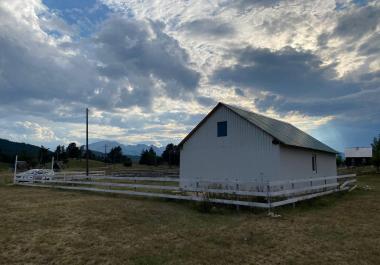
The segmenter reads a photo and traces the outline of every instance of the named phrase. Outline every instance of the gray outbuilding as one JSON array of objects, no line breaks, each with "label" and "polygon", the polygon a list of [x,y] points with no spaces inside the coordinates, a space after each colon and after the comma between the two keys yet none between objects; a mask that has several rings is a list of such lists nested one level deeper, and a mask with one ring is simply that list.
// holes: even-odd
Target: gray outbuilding
[{"label": "gray outbuilding", "polygon": [[258,183],[325,177],[337,175],[336,164],[336,151],[299,129],[288,123],[274,119],[233,106],[222,103],[218,103],[212,110],[180,143],[181,152],[180,161],[180,186],[185,189],[215,186],[224,187],[225,182],[229,185],[233,182],[239,183],[240,187],[249,190],[257,188]]}]

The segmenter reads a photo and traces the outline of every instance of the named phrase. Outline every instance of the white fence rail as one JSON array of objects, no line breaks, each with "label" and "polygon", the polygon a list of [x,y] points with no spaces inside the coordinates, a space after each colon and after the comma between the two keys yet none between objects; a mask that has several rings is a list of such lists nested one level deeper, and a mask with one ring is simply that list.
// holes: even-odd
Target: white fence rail
[{"label": "white fence rail", "polygon": [[[62,177],[70,176],[77,177],[82,176],[86,176],[86,172],[78,171],[65,171],[61,172],[55,172],[55,177],[57,177],[64,176]],[[89,174],[91,176],[103,176],[105,175],[105,171],[90,171]]]},{"label": "white fence rail", "polygon": [[[26,181],[21,181],[15,177],[14,183],[21,185],[39,187],[51,187],[70,190],[78,190],[151,197],[198,201],[206,201],[217,203],[264,208],[271,208],[293,203],[300,201],[341,191],[351,190],[355,187],[356,175],[354,174],[321,178],[306,179],[260,183],[255,190],[239,190],[239,188],[248,182],[232,181],[219,181],[220,188],[215,188],[216,181],[208,181],[209,186],[199,185],[205,183],[200,181],[195,187],[189,188],[182,188],[178,186],[179,178],[169,177],[154,177],[106,176],[103,171],[95,171],[86,176],[85,172],[61,172],[46,177],[30,178]],[[257,180],[251,182],[258,184]],[[258,202],[258,197],[263,198]],[[301,188],[298,184],[303,184]]]}]

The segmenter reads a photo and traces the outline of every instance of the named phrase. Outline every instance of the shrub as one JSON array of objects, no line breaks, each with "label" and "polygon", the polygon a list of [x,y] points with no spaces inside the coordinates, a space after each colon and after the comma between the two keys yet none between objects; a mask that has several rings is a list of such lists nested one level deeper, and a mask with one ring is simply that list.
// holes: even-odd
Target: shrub
[{"label": "shrub", "polygon": [[123,163],[124,166],[127,167],[131,167],[132,166],[132,162],[131,158],[127,157],[126,157],[125,161]]}]

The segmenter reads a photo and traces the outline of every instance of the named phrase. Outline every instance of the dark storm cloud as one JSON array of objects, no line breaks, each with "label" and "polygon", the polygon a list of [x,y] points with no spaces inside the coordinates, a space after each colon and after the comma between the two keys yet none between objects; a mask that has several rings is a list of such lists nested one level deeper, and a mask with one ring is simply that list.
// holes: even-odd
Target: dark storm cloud
[{"label": "dark storm cloud", "polygon": [[272,95],[266,95],[255,100],[255,105],[262,111],[272,108],[281,113],[286,113],[290,111],[300,111],[301,113],[313,116],[345,115],[353,119],[360,117],[361,119],[366,120],[374,119],[380,122],[380,118],[376,116],[380,113],[380,105],[376,103],[380,101],[380,89],[375,90],[370,90],[340,97],[324,99],[300,99],[296,100],[292,98],[283,97],[271,94]]},{"label": "dark storm cloud", "polygon": [[341,46],[341,51],[355,52],[359,55],[368,57],[367,63],[376,59],[380,51],[380,37],[379,33],[380,27],[380,6],[370,5],[366,3],[361,3],[359,8],[354,8],[345,12],[339,17],[335,26],[331,32],[323,32],[318,38],[318,45],[320,49],[329,49],[329,40],[338,38],[345,44]]},{"label": "dark storm cloud", "polygon": [[358,50],[360,54],[369,56],[370,55],[374,55],[378,56],[380,53],[380,33],[378,32],[374,34],[369,38],[367,39],[365,43],[361,44],[358,49]]},{"label": "dark storm cloud", "polygon": [[[231,51],[231,56],[238,62],[234,65],[217,70],[213,75],[212,80],[228,86],[237,86],[255,90],[257,97],[254,102],[256,107],[263,112],[270,109],[284,115],[294,111],[311,116],[335,116],[334,124],[339,132],[350,126],[362,126],[367,129],[359,130],[361,135],[367,135],[365,142],[369,140],[368,135],[375,135],[380,128],[380,85],[380,75],[378,71],[361,74],[354,79],[338,79],[334,64],[325,65],[318,56],[306,51],[300,51],[290,48],[274,51],[249,47],[245,49]],[[347,134],[353,135],[349,132],[345,132]]]},{"label": "dark storm cloud", "polygon": [[93,93],[93,88],[97,86],[96,81],[92,76],[93,67],[80,55],[67,61],[51,46],[32,41],[27,34],[28,32],[11,32],[0,29],[0,88],[1,92],[0,102],[3,104],[19,103],[22,108],[22,101],[33,99],[40,100],[63,99],[69,101],[79,101],[86,102],[87,96]]},{"label": "dark storm cloud", "polygon": [[235,85],[252,89],[257,91],[262,90],[271,92],[275,94],[284,95],[296,98],[313,97],[318,97],[322,98],[341,95],[347,93],[357,91],[357,87],[335,79],[336,78],[335,65],[324,65],[319,57],[307,51],[299,51],[289,47],[276,51],[272,51],[268,49],[258,49],[251,47],[246,47],[248,48],[231,51],[231,55],[237,60],[237,64],[230,67],[221,68],[215,71],[212,78],[214,82],[219,82],[228,85]]},{"label": "dark storm cloud", "polygon": [[[180,47],[177,41],[162,32],[162,25],[158,23],[119,18],[108,19],[93,38],[85,38],[62,49],[62,45],[57,47],[36,39],[35,34],[27,28],[10,26],[18,23],[12,15],[0,9],[0,14],[6,25],[0,25],[0,113],[5,114],[10,107],[17,113],[32,113],[52,119],[77,120],[76,115],[64,115],[65,112],[70,113],[86,106],[110,110],[116,107],[124,107],[136,105],[142,107],[149,107],[154,97],[158,95],[158,90],[165,91],[168,96],[175,98],[195,94],[198,84],[200,74],[190,68],[190,60],[185,50]],[[68,56],[63,53],[73,48],[77,51],[74,55]]]},{"label": "dark storm cloud", "polygon": [[216,102],[213,98],[209,97],[200,96],[196,97],[197,102],[203,106],[208,107],[212,106],[216,104]]},{"label": "dark storm cloud", "polygon": [[[101,63],[99,70],[101,74],[113,79],[118,80],[127,78],[131,85],[134,91],[141,91],[134,96],[148,97],[156,85],[162,86],[170,97],[178,97],[196,91],[200,77],[199,73],[189,67],[191,63],[188,55],[176,40],[164,33],[162,24],[150,21],[139,21],[118,17],[114,17],[105,22],[99,33],[95,36],[96,52],[97,56]],[[124,94],[128,97],[128,93]]]},{"label": "dark storm cloud", "polygon": [[225,23],[223,23],[215,19],[197,19],[199,20],[195,20],[185,23],[183,26],[184,30],[188,32],[193,35],[199,35],[203,37],[217,37],[230,36],[234,34],[235,30],[232,25]]},{"label": "dark storm cloud", "polygon": [[235,94],[241,96],[245,96],[245,91],[239,88],[235,88],[234,90]]},{"label": "dark storm cloud", "polygon": [[343,15],[339,19],[335,28],[333,32],[333,36],[343,38],[357,39],[363,37],[369,33],[374,32],[380,23],[380,6],[366,6],[358,9],[355,9],[351,12]]},{"label": "dark storm cloud", "polygon": [[235,8],[242,12],[247,12],[253,8],[264,7],[269,7],[276,6],[280,3],[285,1],[283,0],[238,0],[234,1],[228,1],[224,4],[221,5],[223,6],[227,6]]},{"label": "dark storm cloud", "polygon": [[368,146],[373,137],[380,134],[380,103],[380,89],[367,91],[341,97],[328,99],[310,100],[295,100],[291,98],[280,97],[273,95],[267,95],[259,99],[255,99],[255,104],[262,112],[270,108],[281,114],[285,114],[291,111],[298,111],[299,113],[311,116],[332,116],[335,118],[327,124],[322,126],[317,130],[324,135],[332,135],[335,131],[340,133],[339,141],[341,142],[337,147],[341,150],[345,147],[354,145],[357,146]]}]

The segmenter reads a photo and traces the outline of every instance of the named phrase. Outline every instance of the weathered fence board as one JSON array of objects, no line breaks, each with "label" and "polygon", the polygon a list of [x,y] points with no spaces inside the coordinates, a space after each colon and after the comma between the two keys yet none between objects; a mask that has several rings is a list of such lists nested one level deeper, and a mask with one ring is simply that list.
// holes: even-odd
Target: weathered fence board
[{"label": "weathered fence board", "polygon": [[72,180],[77,179],[75,180],[86,179],[102,180],[102,179],[106,180],[133,181],[148,181],[167,182],[179,182],[179,178],[163,177],[125,177],[105,176],[96,176],[90,175],[88,176],[84,175],[76,176],[72,175],[74,176],[58,176],[62,178],[64,178],[63,177],[68,180],[70,179]]},{"label": "weathered fence board", "polygon": [[103,186],[114,187],[118,187],[139,188],[153,189],[166,190],[172,190],[176,191],[180,189],[178,186],[164,186],[154,185],[142,184],[122,183],[104,182],[84,181],[79,181],[59,180],[35,180],[34,182],[46,184],[67,184],[88,185]]},{"label": "weathered fence board", "polygon": [[210,202],[225,204],[246,206],[264,208],[268,208],[268,204],[264,203],[244,201],[222,199],[206,198],[197,196],[181,195],[175,195],[158,193],[144,192],[125,190],[114,190],[93,188],[81,187],[61,186],[57,186],[34,184],[20,183],[19,185],[25,186],[40,187],[44,188],[51,187],[60,189],[71,190],[90,191],[107,193],[120,194],[149,197],[164,198],[183,200],[198,201],[204,201],[206,200]]},{"label": "weathered fence board", "polygon": [[[227,180],[218,182],[225,184],[228,187],[235,187],[231,189],[212,187],[213,181],[209,182],[211,188],[190,188],[182,189],[178,186],[168,185],[164,185],[158,182],[169,182],[178,183],[180,178],[168,177],[137,177],[115,176],[105,176],[103,171],[97,171],[86,177],[85,172],[68,172],[58,173],[52,176],[37,179],[33,178],[26,182],[19,182],[15,179],[16,184],[27,186],[42,187],[51,187],[70,190],[78,190],[130,195],[184,200],[197,201],[205,201],[217,203],[265,208],[272,208],[341,191],[353,189],[352,184],[356,183],[355,174],[339,176],[330,176],[325,178],[305,179],[290,181],[281,181],[261,183],[254,181],[251,182],[259,185],[261,190],[239,190],[240,184],[247,183],[247,181]],[[299,188],[295,188],[296,183],[310,183],[310,186]],[[251,201],[256,197],[264,197],[266,202]],[[124,189],[112,189],[111,187],[129,188],[129,190]],[[154,183],[136,183],[140,181],[148,181]],[[107,180],[115,180],[121,182],[107,182]],[[133,183],[123,183],[122,181],[135,182]],[[314,184],[322,181],[325,184]],[[164,191],[167,193],[159,193],[159,190]],[[139,191],[135,189],[146,189],[143,191]],[[88,186],[99,186],[97,187],[86,187]],[[222,195],[226,195],[224,199]]]}]

